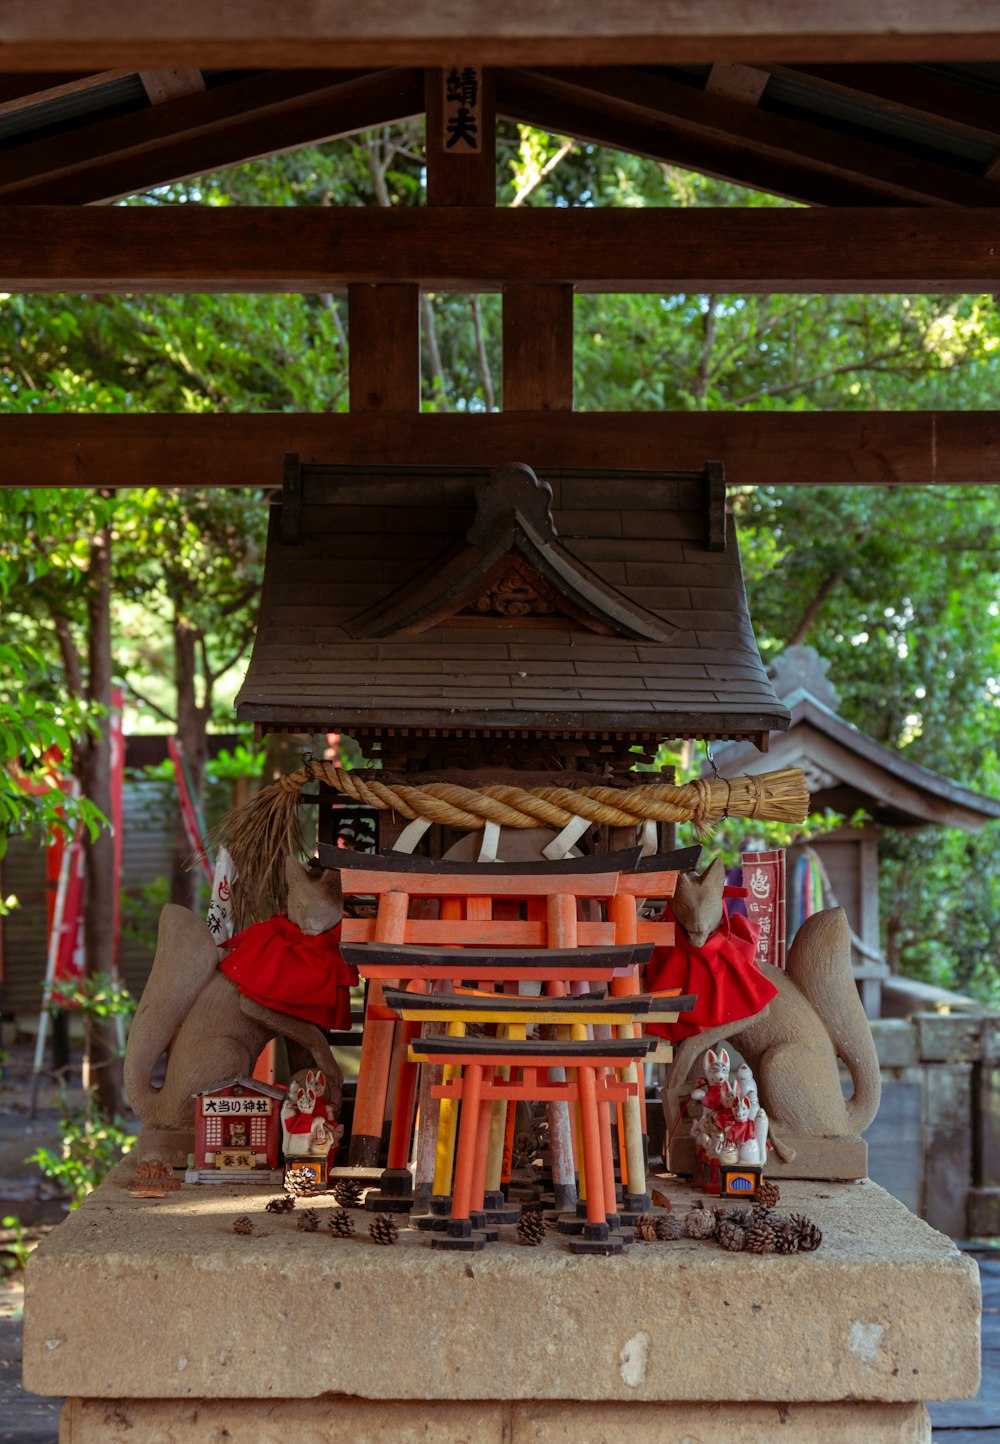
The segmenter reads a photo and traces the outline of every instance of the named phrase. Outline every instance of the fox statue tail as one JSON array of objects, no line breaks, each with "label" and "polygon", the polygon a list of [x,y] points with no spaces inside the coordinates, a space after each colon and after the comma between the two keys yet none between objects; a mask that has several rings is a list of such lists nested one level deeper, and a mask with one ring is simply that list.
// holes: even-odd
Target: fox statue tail
[{"label": "fox statue tail", "polygon": [[152,1086],[151,1077],[158,1059],[171,1042],[196,999],[207,985],[218,966],[218,949],[212,934],[204,921],[188,909],[168,903],[161,912],[156,951],[150,975],[130,1028],[124,1067],[125,1091],[134,1113],[146,1125],[156,1125],[159,1090]]},{"label": "fox statue tail", "polygon": [[808,999],[826,1027],[837,1055],[847,1067],[853,1083],[853,1096],[844,1103],[853,1130],[861,1134],[874,1119],[879,1106],[881,1083],[878,1061],[872,1045],[870,1028],[852,975],[850,930],[844,910],[838,907],[813,914],[800,927],[791,945],[786,966],[787,975]]}]

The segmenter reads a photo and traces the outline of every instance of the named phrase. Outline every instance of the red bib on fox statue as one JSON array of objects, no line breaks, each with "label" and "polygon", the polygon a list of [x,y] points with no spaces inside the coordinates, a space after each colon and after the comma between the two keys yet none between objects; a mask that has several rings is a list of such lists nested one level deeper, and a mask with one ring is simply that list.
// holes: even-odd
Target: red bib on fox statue
[{"label": "red bib on fox statue", "polygon": [[646,971],[646,990],[678,989],[683,993],[696,993],[696,1005],[673,1024],[649,1024],[644,1031],[666,1038],[674,1044],[714,1026],[742,1020],[759,1012],[777,993],[777,989],[760,971],[755,961],[759,929],[741,914],[729,915],[723,902],[722,922],[699,947],[693,944],[678,924],[676,928],[675,943],[671,948],[656,948]]},{"label": "red bib on fox statue", "polygon": [[244,995],[276,1011],[307,1020],[326,1030],[350,1028],[350,987],[358,983],[357,970],[344,962],[339,947],[341,924],[319,934],[306,934],[285,915],[276,915],[241,932],[222,945],[229,953],[218,965]]}]

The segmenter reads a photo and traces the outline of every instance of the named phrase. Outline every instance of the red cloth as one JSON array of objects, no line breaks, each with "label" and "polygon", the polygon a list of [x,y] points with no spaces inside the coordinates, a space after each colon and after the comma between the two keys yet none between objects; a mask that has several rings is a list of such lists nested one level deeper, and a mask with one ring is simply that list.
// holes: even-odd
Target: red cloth
[{"label": "red cloth", "polygon": [[677,988],[683,993],[696,993],[696,1005],[673,1024],[649,1024],[646,1031],[677,1043],[717,1025],[738,1021],[758,1013],[776,995],[777,989],[763,976],[754,960],[759,929],[740,914],[729,915],[723,902],[723,921],[701,948],[694,947],[678,924],[673,948],[656,948],[646,974],[646,990],[651,991]]},{"label": "red cloth", "polygon": [[729,1121],[723,1124],[723,1129],[726,1139],[732,1143],[739,1144],[754,1141],[756,1136],[754,1121],[749,1119],[738,1121],[730,1116]]},{"label": "red cloth", "polygon": [[241,993],[274,1010],[312,1022],[324,1029],[340,1029],[350,1027],[350,987],[358,982],[357,970],[344,962],[339,947],[341,924],[319,935],[307,935],[285,915],[276,915],[239,933],[224,945],[230,952],[220,963],[221,970],[236,984]]},{"label": "red cloth", "polygon": [[296,1111],[290,1114],[282,1114],[282,1123],[287,1132],[293,1135],[310,1133],[316,1120],[320,1119],[324,1122],[329,1122],[329,1114],[324,1100],[318,1100],[314,1110],[308,1113]]}]

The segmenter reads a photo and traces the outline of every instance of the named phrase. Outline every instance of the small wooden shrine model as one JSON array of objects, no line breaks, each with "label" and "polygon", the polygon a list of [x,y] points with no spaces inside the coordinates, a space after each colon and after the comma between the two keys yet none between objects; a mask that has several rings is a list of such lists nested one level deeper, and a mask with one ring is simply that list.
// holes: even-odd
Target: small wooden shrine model
[{"label": "small wooden shrine model", "polygon": [[240,1074],[196,1095],[194,1158],[192,1166],[185,1175],[186,1182],[230,1183],[234,1181],[253,1183],[270,1183],[280,1177],[281,1133],[280,1111],[286,1090]]}]

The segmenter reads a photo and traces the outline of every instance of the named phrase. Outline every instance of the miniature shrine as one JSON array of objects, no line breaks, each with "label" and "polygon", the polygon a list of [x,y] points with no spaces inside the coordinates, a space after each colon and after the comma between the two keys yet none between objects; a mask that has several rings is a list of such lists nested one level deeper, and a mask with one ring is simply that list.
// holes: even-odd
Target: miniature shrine
[{"label": "miniature shrine", "polygon": [[280,1107],[285,1091],[241,1074],[199,1094],[196,1102],[194,1155],[191,1168],[185,1173],[185,1182],[231,1182],[234,1177],[249,1182],[269,1183],[277,1180],[281,1139]]},{"label": "miniature shrine", "polygon": [[[757,927],[732,909],[709,834],[723,817],[800,822],[810,807],[806,776],[792,764],[679,783],[649,768],[664,740],[722,741],[763,754],[792,718],[764,669],[752,631],[726,485],[779,480],[923,481],[989,475],[997,439],[974,418],[573,413],[573,290],[790,289],[996,288],[993,152],[970,159],[969,125],[939,100],[932,121],[941,157],[894,149],[884,107],[858,102],[850,138],[831,111],[823,63],[976,57],[1000,44],[950,7],[885,24],[854,3],[824,26],[780,2],[761,36],[741,12],[650,7],[493,16],[476,3],[443,21],[430,0],[387,22],[382,11],[280,19],[253,7],[229,33],[185,3],[156,22],[115,1],[53,37],[22,3],[0,23],[0,61],[37,74],[14,87],[53,99],[45,71],[128,64],[114,117],[100,116],[105,81],[68,90],[72,136],[34,134],[1,189],[0,282],[16,289],[347,290],[350,327],[349,415],[0,417],[11,477],[50,484],[258,480],[274,493],[257,637],[236,713],[263,734],[344,732],[369,763],[353,772],[311,755],[231,813],[220,836],[235,872],[231,952],[191,910],[168,904],[125,1064],[130,1103],[142,1126],[135,1150],[30,1261],[24,1346],[28,1387],[68,1398],[63,1431],[75,1441],[301,1430],[327,1442],[420,1434],[443,1439],[666,1437],[927,1441],[926,1400],[972,1394],[978,1382],[979,1294],[974,1264],[866,1178],[864,1131],[878,1107],[878,1063],[851,971],[851,935],[838,908],[808,918],[783,967],[756,960]],[[387,209],[93,206],[170,178],[424,111],[427,119],[426,206]],[[508,116],[763,184],[817,209],[723,211],[496,208],[495,121]],[[503,290],[503,402],[497,415],[420,415],[420,289]],[[190,1153],[193,1179],[159,1200],[128,1194],[137,1165],[182,1171]],[[803,120],[764,100],[786,58],[801,65]],[[648,1068],[664,1066],[665,1158],[650,1150]],[[288,1056],[288,1093],[253,1075],[276,1038]],[[279,1126],[284,1176],[258,1189],[247,1175],[273,1167]],[[346,824],[361,811],[376,821],[373,853]],[[303,845],[308,798],[319,818],[316,847]],[[360,1047],[356,1083],[344,1084],[343,1052]],[[837,1060],[850,1066],[854,1095],[843,1097]],[[684,823],[704,846],[676,846]]]}]

